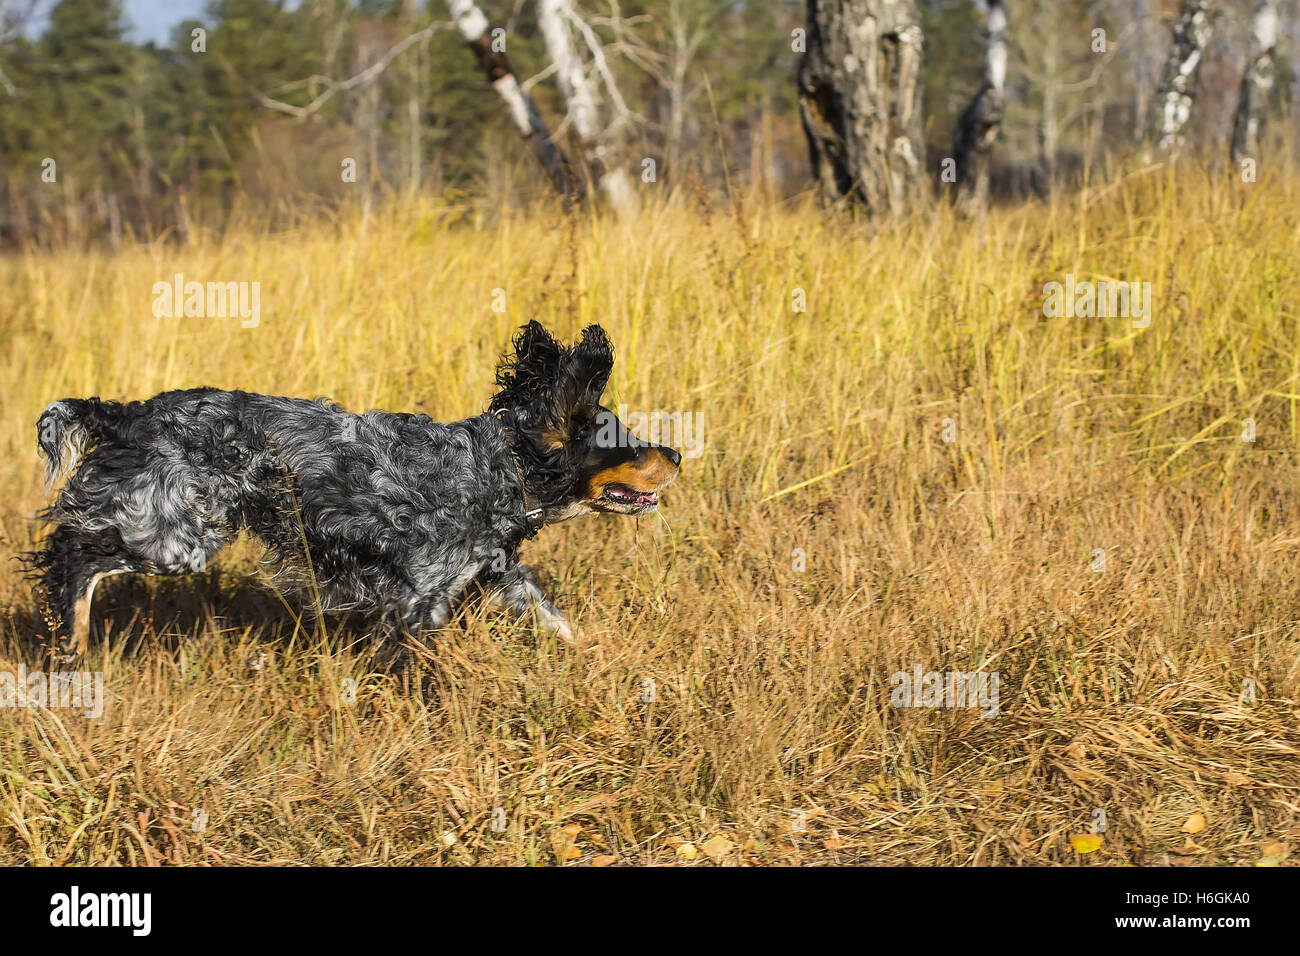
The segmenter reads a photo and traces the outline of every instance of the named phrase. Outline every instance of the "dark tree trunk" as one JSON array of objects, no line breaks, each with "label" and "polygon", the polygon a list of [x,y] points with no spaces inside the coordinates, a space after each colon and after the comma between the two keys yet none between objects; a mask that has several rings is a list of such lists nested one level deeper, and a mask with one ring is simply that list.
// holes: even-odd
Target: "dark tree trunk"
[{"label": "dark tree trunk", "polygon": [[1242,78],[1232,137],[1232,156],[1234,163],[1240,164],[1243,159],[1259,159],[1260,141],[1267,116],[1268,98],[1274,84],[1275,67],[1273,54],[1277,39],[1278,21],[1278,0],[1260,0],[1253,13],[1250,58]]},{"label": "dark tree trunk", "polygon": [[474,55],[479,66],[505,104],[513,124],[523,137],[527,138],[557,192],[569,200],[580,200],[585,191],[581,180],[575,175],[567,158],[556,143],[531,97],[522,90],[503,50],[494,49],[489,22],[473,0],[446,0],[458,30]]},{"label": "dark tree trunk", "polygon": [[824,198],[830,201],[851,201],[877,214],[900,214],[912,207],[923,193],[925,183],[921,99],[922,31],[914,0],[807,0],[806,48],[798,72],[800,110],[815,175]]},{"label": "dark tree trunk", "polygon": [[1182,0],[1179,14],[1172,27],[1172,43],[1159,86],[1152,101],[1144,136],[1147,153],[1152,147],[1161,153],[1176,154],[1184,146],[1185,132],[1197,94],[1200,70],[1211,33],[1212,26],[1208,12],[1209,0]]},{"label": "dark tree trunk", "polygon": [[968,213],[978,212],[987,205],[989,193],[989,164],[993,145],[999,133],[1004,111],[1004,92],[1007,56],[1006,36],[1007,18],[1003,0],[988,0],[988,34],[984,72],[979,89],[959,119],[954,138],[954,156],[959,208]]}]

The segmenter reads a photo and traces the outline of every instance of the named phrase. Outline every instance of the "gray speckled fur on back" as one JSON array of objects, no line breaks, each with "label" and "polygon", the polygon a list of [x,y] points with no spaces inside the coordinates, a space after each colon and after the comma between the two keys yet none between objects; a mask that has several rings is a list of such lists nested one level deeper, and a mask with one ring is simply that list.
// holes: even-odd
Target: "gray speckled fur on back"
[{"label": "gray speckled fur on back", "polygon": [[521,329],[499,367],[492,412],[444,424],[422,415],[373,411],[356,416],[329,402],[202,388],[169,392],[128,404],[72,397],[52,403],[37,421],[38,445],[48,460],[48,479],[69,478],[41,517],[52,526],[41,550],[27,556],[38,578],[51,626],[60,643],[85,643],[90,600],[100,577],[125,571],[174,574],[200,570],[239,532],[246,531],[266,542],[269,558],[287,584],[313,583],[323,609],[360,611],[377,615],[386,629],[413,633],[442,626],[471,591],[518,615],[535,615],[540,625],[571,640],[571,628],[518,558],[518,545],[543,525],[594,512],[645,514],[657,507],[657,492],[675,477],[681,455],[669,448],[635,439],[599,401],[613,365],[612,350],[603,329],[590,325],[573,348],[565,348],[535,321]]},{"label": "gray speckled fur on back", "polygon": [[194,388],[123,405],[90,399],[55,402],[40,419],[53,479],[58,476],[69,433],[84,427],[94,447],[41,517],[61,528],[90,534],[117,533],[135,570],[170,573],[199,570],[242,529],[264,540],[277,567],[298,582],[306,568],[304,543],[325,608],[383,611],[409,627],[438,626],[450,612],[452,600],[495,559],[512,554],[527,533],[518,478],[500,425],[490,413],[446,425],[424,416],[374,411],[355,416],[328,402]]}]

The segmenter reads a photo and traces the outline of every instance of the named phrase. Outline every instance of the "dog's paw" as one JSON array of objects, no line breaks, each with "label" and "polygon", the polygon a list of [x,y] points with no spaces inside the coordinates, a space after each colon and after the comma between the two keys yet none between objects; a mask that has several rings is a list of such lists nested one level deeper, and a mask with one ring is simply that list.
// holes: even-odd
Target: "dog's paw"
[{"label": "dog's paw", "polygon": [[568,621],[563,619],[560,619],[551,625],[552,632],[571,647],[577,647],[579,642],[578,639],[579,635]]}]

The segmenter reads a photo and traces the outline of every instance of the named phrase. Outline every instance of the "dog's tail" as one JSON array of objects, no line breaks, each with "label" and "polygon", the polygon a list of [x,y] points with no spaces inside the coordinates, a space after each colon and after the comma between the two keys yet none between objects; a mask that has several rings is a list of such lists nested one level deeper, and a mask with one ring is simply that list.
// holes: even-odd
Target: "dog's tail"
[{"label": "dog's tail", "polygon": [[51,403],[37,420],[37,436],[39,452],[46,458],[46,486],[53,486],[73,468],[92,444],[104,437],[116,435],[122,422],[124,407],[117,402],[105,402],[95,398],[83,399],[65,399]]}]

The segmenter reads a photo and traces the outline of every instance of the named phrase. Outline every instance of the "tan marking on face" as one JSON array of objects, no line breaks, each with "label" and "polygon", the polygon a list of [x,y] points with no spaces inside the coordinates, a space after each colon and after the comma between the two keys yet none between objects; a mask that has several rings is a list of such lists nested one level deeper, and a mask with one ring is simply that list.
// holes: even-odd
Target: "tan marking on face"
[{"label": "tan marking on face", "polygon": [[640,464],[625,462],[595,473],[589,478],[586,499],[592,500],[598,499],[608,485],[614,484],[623,485],[638,493],[654,493],[675,477],[678,468],[660,451],[656,449],[647,453],[644,461]]},{"label": "tan marking on face", "polygon": [[541,437],[548,447],[554,450],[562,448],[568,443],[570,436],[567,428],[561,427],[557,427],[545,430],[541,433]]}]

